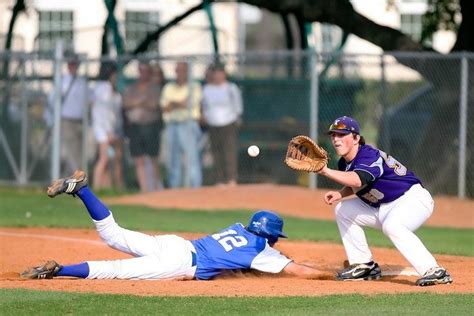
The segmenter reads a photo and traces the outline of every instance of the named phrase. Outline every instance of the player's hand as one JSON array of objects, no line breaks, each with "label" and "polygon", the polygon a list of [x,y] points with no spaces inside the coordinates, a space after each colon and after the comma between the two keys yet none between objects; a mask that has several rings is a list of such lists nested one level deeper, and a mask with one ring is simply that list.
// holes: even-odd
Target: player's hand
[{"label": "player's hand", "polygon": [[324,200],[326,204],[331,205],[336,202],[337,202],[342,199],[342,194],[338,191],[330,191],[326,193],[324,197]]},{"label": "player's hand", "polygon": [[325,176],[327,175],[329,168],[327,166],[327,165],[325,166],[320,170],[316,172],[317,174]]}]

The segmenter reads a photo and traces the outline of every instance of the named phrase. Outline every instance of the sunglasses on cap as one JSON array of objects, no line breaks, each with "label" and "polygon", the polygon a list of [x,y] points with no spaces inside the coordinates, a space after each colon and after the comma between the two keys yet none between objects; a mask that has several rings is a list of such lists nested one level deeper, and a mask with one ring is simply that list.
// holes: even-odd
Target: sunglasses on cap
[{"label": "sunglasses on cap", "polygon": [[347,125],[342,122],[339,121],[339,122],[331,124],[329,129],[329,133],[339,131],[345,131],[348,133],[358,133],[354,127],[350,126]]}]

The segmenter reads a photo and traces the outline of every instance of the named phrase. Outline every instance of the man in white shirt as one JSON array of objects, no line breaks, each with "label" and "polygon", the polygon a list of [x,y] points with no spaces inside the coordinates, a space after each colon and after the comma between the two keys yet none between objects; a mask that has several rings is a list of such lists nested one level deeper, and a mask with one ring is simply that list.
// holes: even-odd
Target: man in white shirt
[{"label": "man in white shirt", "polygon": [[[89,101],[90,95],[88,85],[86,78],[79,76],[77,72],[80,64],[79,58],[76,54],[66,58],[68,73],[62,75],[62,92],[61,99],[62,103],[61,114],[61,155],[62,159],[65,163],[66,170],[62,170],[62,173],[68,174],[76,170],[81,168],[81,160],[83,152],[82,148],[83,134],[83,120]],[[45,115],[49,124],[53,123],[53,112],[55,96],[54,88],[48,98],[49,104],[49,112]]]}]

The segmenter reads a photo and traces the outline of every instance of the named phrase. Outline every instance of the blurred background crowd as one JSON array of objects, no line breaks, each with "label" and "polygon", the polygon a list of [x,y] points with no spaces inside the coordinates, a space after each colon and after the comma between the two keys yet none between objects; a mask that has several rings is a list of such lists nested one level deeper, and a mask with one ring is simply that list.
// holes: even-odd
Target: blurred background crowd
[{"label": "blurred background crowd", "polygon": [[[102,189],[153,191],[171,188],[211,185],[230,187],[240,183],[274,183],[329,188],[331,183],[308,174],[291,172],[282,163],[288,140],[298,134],[307,134],[327,148],[331,147],[325,131],[334,118],[347,115],[357,118],[366,140],[402,161],[419,175],[431,192],[463,196],[474,196],[474,125],[468,123],[473,119],[474,79],[473,1],[464,0],[373,0],[369,6],[364,0],[337,0],[329,7],[325,1],[254,0],[250,1],[176,0],[1,0],[0,5],[0,170],[0,181],[19,185],[44,184],[77,168],[86,169],[95,188]],[[261,154],[254,159],[245,154],[247,147],[254,144],[260,146]]]},{"label": "blurred background crowd", "polygon": [[[83,117],[88,115],[91,127],[87,129],[93,136],[93,141],[85,145],[96,147],[90,163],[92,163],[91,182],[96,189],[125,189],[124,152],[134,164],[134,178],[129,181],[141,191],[146,192],[179,187],[199,187],[203,185],[203,162],[205,150],[214,165],[206,183],[222,186],[232,186],[237,184],[237,154],[238,130],[243,110],[241,91],[237,85],[228,81],[224,65],[219,63],[209,64],[205,71],[205,79],[190,82],[188,62],[182,60],[175,63],[175,75],[173,80],[167,80],[159,63],[142,60],[136,60],[138,78],[122,85],[120,91],[118,84],[118,67],[116,62],[110,61],[102,62],[96,80],[89,82],[77,72],[81,64],[78,55],[66,51],[67,72],[62,75],[61,88],[61,174],[66,175],[82,167],[81,158],[83,150]],[[43,113],[50,130],[53,125],[52,121],[56,92],[53,88],[48,97],[48,105]]]}]

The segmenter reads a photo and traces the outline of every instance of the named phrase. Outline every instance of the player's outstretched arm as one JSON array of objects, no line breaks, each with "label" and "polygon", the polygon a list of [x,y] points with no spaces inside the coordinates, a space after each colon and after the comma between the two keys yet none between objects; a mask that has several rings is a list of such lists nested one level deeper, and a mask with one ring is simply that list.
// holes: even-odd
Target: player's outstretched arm
[{"label": "player's outstretched arm", "polygon": [[328,275],[328,274],[312,267],[306,265],[300,264],[294,262],[290,262],[282,271],[284,274],[299,278],[308,279],[327,279]]},{"label": "player's outstretched arm", "polygon": [[359,176],[356,172],[352,171],[342,171],[331,169],[326,166],[319,172],[317,173],[324,176],[335,182],[344,186],[359,188],[362,186],[362,182]]}]

